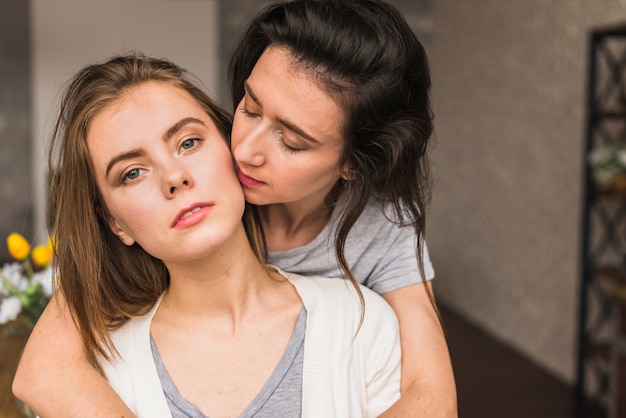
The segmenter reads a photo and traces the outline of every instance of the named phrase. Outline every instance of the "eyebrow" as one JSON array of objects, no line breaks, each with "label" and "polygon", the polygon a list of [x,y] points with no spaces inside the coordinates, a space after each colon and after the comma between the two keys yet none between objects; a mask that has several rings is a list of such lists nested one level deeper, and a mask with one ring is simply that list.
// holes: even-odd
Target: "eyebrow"
[{"label": "eyebrow", "polygon": [[[176,133],[182,129],[187,125],[193,123],[197,123],[206,126],[202,120],[192,117],[188,117],[181,120],[176,123],[166,131],[162,138],[164,142],[168,142]],[[109,173],[115,165],[121,161],[128,159],[139,157],[144,155],[143,151],[139,149],[135,149],[121,154],[114,157],[110,161],[107,165],[105,173],[105,178],[108,178]]]},{"label": "eyebrow", "polygon": [[173,126],[169,128],[163,136],[164,143],[165,142],[169,141],[173,135],[174,135],[184,127],[189,124],[193,123],[197,123],[206,126],[202,120],[195,118],[191,117],[187,117],[174,124]]},{"label": "eyebrow", "polygon": [[[305,132],[304,130],[293,123],[285,119],[280,117],[276,117],[276,119],[279,123],[283,125],[293,132],[309,141],[314,143],[319,144],[320,142],[312,136]],[[247,80],[244,84],[244,90],[250,97],[254,102],[262,108],[263,107],[257,96],[253,92]]]},{"label": "eyebrow", "polygon": [[107,179],[112,168],[118,163],[125,160],[142,156],[144,155],[144,152],[140,150],[131,150],[131,151],[118,155],[112,159],[108,164],[105,173],[105,179]]}]

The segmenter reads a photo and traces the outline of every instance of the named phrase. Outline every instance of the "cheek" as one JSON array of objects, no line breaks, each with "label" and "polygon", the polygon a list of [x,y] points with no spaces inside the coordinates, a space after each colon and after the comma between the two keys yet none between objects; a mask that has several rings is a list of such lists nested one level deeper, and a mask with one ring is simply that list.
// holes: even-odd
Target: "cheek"
[{"label": "cheek", "polygon": [[148,204],[147,199],[141,199],[139,202],[132,199],[127,199],[121,204],[110,208],[110,212],[116,222],[128,232],[138,229],[143,229],[141,224],[148,219],[153,219],[152,214],[145,212],[150,209],[153,205]]},{"label": "cheek", "polygon": [[326,157],[305,160],[300,164],[291,164],[293,173],[299,177],[306,177],[310,179],[310,181],[325,181],[338,175],[337,165],[332,160],[334,156],[327,155]]},{"label": "cheek", "polygon": [[162,210],[160,195],[154,192],[152,183],[148,181],[144,181],[139,184],[126,188],[119,188],[111,192],[104,198],[110,213],[127,227],[135,228],[143,222],[147,222],[152,219]]},{"label": "cheek", "polygon": [[233,121],[233,126],[232,126],[230,143],[231,145],[231,151],[234,151],[238,145],[242,142],[245,130],[244,126],[245,122],[242,117],[237,114],[235,114]]},{"label": "cheek", "polygon": [[238,193],[242,191],[236,172],[235,164],[231,155],[226,147],[224,154],[220,154],[221,158],[216,158],[210,159],[208,165],[206,160],[202,161],[199,167],[196,178],[203,179],[200,183],[202,187],[206,187],[201,183],[208,182],[211,188],[216,187],[223,192],[227,193],[231,191]]},{"label": "cheek", "polygon": [[[244,193],[232,165],[228,164],[220,165],[218,170],[213,170],[209,175],[213,178],[218,179],[213,184],[211,193],[215,193],[229,206],[232,213],[237,213],[240,219],[243,213],[245,203]],[[218,168],[218,165],[213,168]]]}]

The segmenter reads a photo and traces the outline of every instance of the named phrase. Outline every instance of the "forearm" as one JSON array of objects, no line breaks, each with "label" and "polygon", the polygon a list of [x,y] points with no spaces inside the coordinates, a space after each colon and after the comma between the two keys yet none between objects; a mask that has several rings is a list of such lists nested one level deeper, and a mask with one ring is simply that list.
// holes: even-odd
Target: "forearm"
[{"label": "forearm", "polygon": [[42,418],[53,417],[133,417],[132,413],[103,377],[89,363],[81,340],[62,297],[57,293],[37,323],[24,350],[13,384],[13,391],[16,396],[27,404]]},{"label": "forearm", "polygon": [[454,418],[458,417],[457,410],[456,397],[446,393],[437,392],[433,387],[432,382],[424,384],[417,382],[401,393],[401,398],[379,417],[381,418],[405,418],[428,417]]},{"label": "forearm", "polygon": [[402,356],[402,387],[400,399],[381,416],[385,418],[416,417],[430,417],[453,418],[458,416],[457,407],[456,388],[447,344],[437,316],[424,289],[425,284],[418,284],[383,295],[395,311],[400,325]]}]

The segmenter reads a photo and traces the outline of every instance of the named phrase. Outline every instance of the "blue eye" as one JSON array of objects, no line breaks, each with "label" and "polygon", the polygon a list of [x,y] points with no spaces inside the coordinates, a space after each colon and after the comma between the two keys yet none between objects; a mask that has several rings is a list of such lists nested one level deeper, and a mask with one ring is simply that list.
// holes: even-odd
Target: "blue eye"
[{"label": "blue eye", "polygon": [[137,168],[133,168],[135,169],[131,169],[125,173],[122,177],[122,183],[124,183],[127,181],[131,181],[137,179],[141,174],[142,169]]},{"label": "blue eye", "polygon": [[193,148],[198,140],[199,139],[192,138],[184,140],[181,144],[181,148],[187,150]]}]

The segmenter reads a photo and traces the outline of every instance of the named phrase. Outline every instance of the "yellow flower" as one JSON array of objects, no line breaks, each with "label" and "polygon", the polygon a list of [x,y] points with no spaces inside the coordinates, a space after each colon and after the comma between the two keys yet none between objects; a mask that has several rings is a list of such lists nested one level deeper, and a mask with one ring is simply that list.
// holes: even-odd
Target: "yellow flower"
[{"label": "yellow flower", "polygon": [[17,260],[24,260],[29,255],[30,251],[30,245],[23,236],[17,233],[11,233],[7,238],[7,244],[8,250],[11,256]]},{"label": "yellow flower", "polygon": [[33,248],[31,256],[33,261],[37,266],[44,267],[49,264],[52,257],[52,247],[48,245],[44,246],[45,245],[39,245]]},{"label": "yellow flower", "polygon": [[47,242],[47,246],[50,250],[52,252],[56,243],[55,241],[55,237],[53,236],[49,236]]}]

